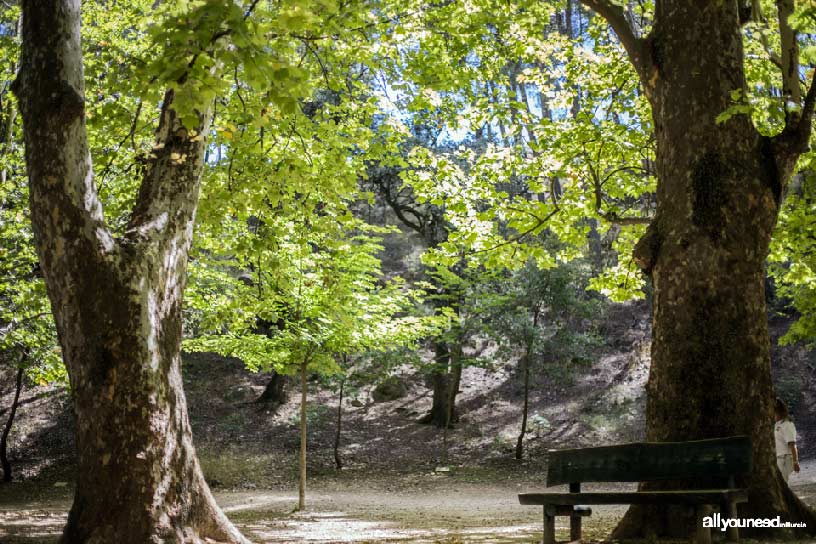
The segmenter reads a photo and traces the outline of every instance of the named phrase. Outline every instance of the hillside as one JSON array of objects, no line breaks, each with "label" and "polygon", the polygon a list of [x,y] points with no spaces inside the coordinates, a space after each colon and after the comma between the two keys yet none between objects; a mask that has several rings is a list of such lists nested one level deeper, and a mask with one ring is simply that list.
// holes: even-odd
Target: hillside
[{"label": "hillside", "polygon": [[[534,377],[531,398],[531,419],[524,470],[538,479],[546,449],[630,441],[643,438],[645,384],[648,374],[650,329],[646,302],[612,305],[600,326],[604,341],[590,363],[550,367]],[[297,394],[275,411],[255,402],[268,381],[268,375],[248,373],[240,361],[211,354],[185,354],[184,378],[196,444],[208,480],[214,488],[273,488],[291,486],[294,481],[298,441],[297,420]],[[375,403],[369,387],[344,399],[341,453],[348,472],[405,473],[433,471],[442,456],[442,431],[415,421],[430,407],[430,394],[422,376],[407,367],[396,375],[407,387],[407,395],[395,401]],[[506,361],[492,369],[465,368],[458,403],[462,416],[450,435],[450,464],[513,476],[518,466],[512,458],[521,412],[521,386],[514,361]],[[67,388],[26,387],[10,441],[10,456],[19,479],[44,482],[71,481],[73,425]],[[800,346],[774,347],[774,373],[779,393],[791,402],[800,437],[800,452],[804,459],[816,457],[816,354]],[[337,393],[312,382],[309,403],[309,461],[311,475],[334,475],[332,447],[336,427]],[[10,375],[4,375],[0,387],[1,418],[11,401]],[[770,322],[774,338],[783,333],[790,320],[778,317]]]}]

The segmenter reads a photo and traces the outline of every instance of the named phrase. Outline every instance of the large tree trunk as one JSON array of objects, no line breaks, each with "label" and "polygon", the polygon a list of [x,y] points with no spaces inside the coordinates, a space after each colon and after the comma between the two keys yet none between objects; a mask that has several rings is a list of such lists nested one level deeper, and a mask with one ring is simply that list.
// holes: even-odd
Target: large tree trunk
[{"label": "large tree trunk", "polygon": [[23,387],[24,368],[21,365],[17,372],[15,383],[15,391],[9,414],[0,439],[0,462],[3,472],[2,482],[11,482],[13,478],[12,475],[12,468],[8,458],[7,451],[8,437],[14,422],[21,392]]},{"label": "large tree trunk", "polygon": [[[153,157],[147,163],[144,177],[126,234],[115,240],[105,223],[94,185],[85,126],[83,66],[80,42],[80,0],[27,0],[23,2],[23,42],[21,68],[15,87],[23,118],[35,240],[71,384],[77,423],[78,476],[75,498],[61,542],[139,544],[165,542],[198,543],[208,539],[220,542],[247,542],[219,510],[205,482],[195,454],[180,373],[181,306],[206,140],[181,126],[172,108],[173,92],[165,94]],[[210,113],[201,113],[197,133],[205,137],[209,129]]]},{"label": "large tree trunk", "polygon": [[[686,0],[658,1],[651,46],[651,63],[639,66],[646,71],[657,139],[658,199],[657,218],[635,250],[636,261],[652,276],[654,289],[652,359],[647,391],[647,440],[666,441],[747,435],[753,440],[754,470],[737,484],[748,487],[750,500],[739,508],[740,517],[780,517],[789,521],[806,521],[812,532],[816,527],[816,519],[788,489],[776,467],[772,426],[774,393],[770,370],[770,351],[764,292],[764,267],[782,190],[792,167],[791,157],[771,140],[759,134],[748,116],[738,115],[719,125],[714,119],[728,107],[732,91],[745,89],[738,2],[690,2]],[[658,535],[688,536],[693,523],[680,508],[632,507],[613,535],[617,538]],[[725,482],[696,482],[683,485],[717,485]],[[756,536],[772,536],[770,529],[759,529]],[[640,487],[653,489],[661,486],[644,484]]]}]

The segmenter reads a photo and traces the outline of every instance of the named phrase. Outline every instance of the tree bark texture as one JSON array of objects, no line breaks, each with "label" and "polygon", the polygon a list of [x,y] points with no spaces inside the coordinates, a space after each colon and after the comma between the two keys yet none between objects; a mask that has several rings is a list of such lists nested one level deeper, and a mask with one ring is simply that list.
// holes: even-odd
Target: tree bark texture
[{"label": "tree bark texture", "polygon": [[9,435],[13,425],[19,403],[20,395],[23,387],[24,369],[21,365],[17,372],[15,380],[15,391],[7,420],[0,438],[0,465],[2,466],[4,482],[11,482],[13,478],[11,465],[8,456],[7,448]]},{"label": "tree bark texture", "polygon": [[[657,1],[654,29],[648,38],[639,40],[627,34],[610,2],[598,8],[615,28],[638,69],[651,102],[657,143],[658,214],[634,252],[636,261],[652,278],[654,286],[652,360],[647,389],[647,439],[655,442],[744,435],[752,437],[755,469],[737,485],[749,487],[750,501],[740,507],[740,517],[772,517],[780,514],[783,520],[807,522],[812,532],[816,527],[816,518],[789,490],[776,469],[772,426],[774,393],[770,370],[770,350],[764,294],[764,265],[781,198],[795,160],[770,139],[759,134],[748,116],[738,115],[719,125],[714,119],[729,107],[732,92],[746,87],[738,3],[677,0]],[[679,511],[633,506],[612,537],[691,535],[693,520]],[[770,537],[773,531],[760,528],[756,535]],[[686,482],[682,485],[712,485],[716,482]],[[603,3],[586,1],[593,8]]]},{"label": "tree bark texture", "polygon": [[205,482],[194,450],[180,370],[181,307],[207,133],[211,114],[202,112],[197,130],[184,129],[172,109],[173,93],[168,91],[163,102],[153,156],[147,163],[138,197],[126,234],[115,239],[107,227],[94,184],[86,133],[79,0],[27,0],[23,2],[23,42],[20,74],[14,86],[23,116],[33,229],[37,248],[72,389],[77,425],[78,476],[74,500],[62,539],[64,544],[247,542],[218,508]]}]

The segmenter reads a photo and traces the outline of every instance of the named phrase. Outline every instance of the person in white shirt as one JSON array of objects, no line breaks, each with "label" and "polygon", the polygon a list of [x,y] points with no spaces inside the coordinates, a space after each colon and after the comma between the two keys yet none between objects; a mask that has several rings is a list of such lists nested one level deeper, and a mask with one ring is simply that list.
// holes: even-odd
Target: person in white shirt
[{"label": "person in white shirt", "polygon": [[777,398],[775,404],[775,417],[776,421],[774,429],[775,433],[775,444],[777,464],[786,482],[788,482],[791,472],[799,472],[800,468],[796,443],[796,430],[794,425],[790,418],[787,406],[782,400]]}]

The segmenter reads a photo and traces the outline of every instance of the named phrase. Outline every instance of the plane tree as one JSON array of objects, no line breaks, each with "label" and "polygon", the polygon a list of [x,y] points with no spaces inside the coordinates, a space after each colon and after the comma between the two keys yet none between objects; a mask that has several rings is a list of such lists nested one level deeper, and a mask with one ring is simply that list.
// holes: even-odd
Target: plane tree
[{"label": "plane tree", "polygon": [[[372,49],[364,31],[388,26],[396,11],[384,4],[376,16],[367,4],[343,5],[325,1],[281,5],[258,2],[131,2],[83,5],[86,13],[100,17],[83,25],[79,0],[23,1],[19,74],[13,86],[21,111],[34,240],[70,382],[77,421],[78,481],[62,542],[148,542],[156,540],[246,542],[217,506],[202,475],[193,445],[180,373],[183,298],[187,264],[205,165],[209,162],[218,97],[237,92],[230,78],[263,93],[267,103],[250,116],[261,127],[267,118],[286,118],[311,91],[325,69],[310,52],[311,44],[331,40],[339,50],[343,44],[356,44],[355,55]],[[132,123],[120,124],[127,111]]]},{"label": "plane tree", "polygon": [[[749,488],[749,501],[740,509],[740,516],[780,517],[814,526],[814,515],[789,489],[776,470],[771,426],[773,397],[765,295],[766,262],[780,212],[784,208],[782,228],[806,233],[808,198],[785,199],[800,157],[807,165],[816,88],[811,70],[813,11],[808,2],[697,2],[657,0],[654,4],[583,0],[588,12],[571,2],[572,16],[589,23],[581,37],[546,32],[559,8],[548,4],[538,14],[524,1],[510,9],[513,26],[489,17],[498,9],[491,1],[465,6],[451,4],[433,14],[432,22],[448,31],[445,35],[423,34],[413,67],[423,93],[467,93],[471,82],[491,80],[502,89],[512,89],[512,81],[502,69],[509,62],[521,63],[519,78],[543,92],[542,109],[534,111],[527,128],[516,122],[516,134],[534,133],[527,150],[498,140],[481,152],[459,151],[471,155],[467,177],[445,168],[434,178],[412,180],[414,189],[441,198],[455,229],[435,253],[449,264],[459,261],[465,243],[472,263],[517,267],[533,254],[544,260],[573,258],[586,244],[590,217],[611,238],[618,257],[591,284],[613,300],[625,300],[645,288],[653,294],[652,362],[647,390],[647,438],[658,442],[743,434],[752,437],[755,463],[752,473],[740,484]],[[686,534],[692,522],[679,510],[632,507],[614,534],[620,536]],[[470,99],[468,111],[456,120],[460,129],[475,132],[487,122],[495,126],[500,111]],[[542,231],[558,237],[566,245],[548,256],[533,242]],[[785,276],[796,283],[811,276],[806,259],[797,258]],[[454,177],[466,183],[458,193],[441,194],[438,188]],[[797,243],[808,256],[806,236],[787,233],[779,238]],[[445,52],[435,64],[420,53],[434,46]],[[521,95],[503,91],[508,112]],[[527,185],[527,191],[508,191],[514,181]],[[801,304],[807,302],[807,287],[799,289]],[[441,160],[426,153],[426,165]],[[503,46],[484,51],[500,38]]]}]

